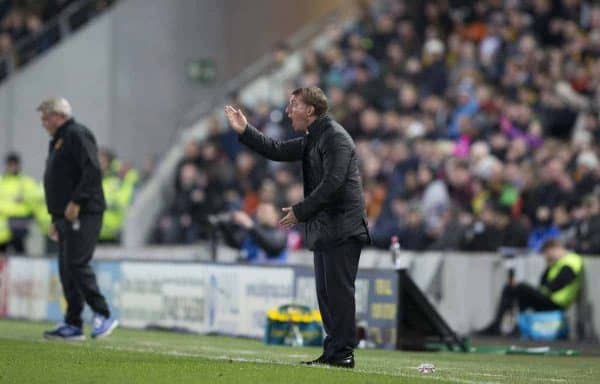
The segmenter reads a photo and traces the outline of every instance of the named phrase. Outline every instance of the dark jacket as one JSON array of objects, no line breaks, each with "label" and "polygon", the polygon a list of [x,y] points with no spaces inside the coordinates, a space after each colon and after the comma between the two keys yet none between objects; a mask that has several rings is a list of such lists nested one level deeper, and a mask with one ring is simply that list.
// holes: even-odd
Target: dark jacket
[{"label": "dark jacket", "polygon": [[367,224],[362,185],[354,143],[351,137],[342,126],[328,116],[324,116],[319,118],[308,127],[308,132],[305,136],[285,141],[277,141],[263,135],[255,128],[249,125],[240,137],[240,141],[265,157],[277,161],[302,161],[304,189],[304,200],[292,207],[298,221],[305,223],[305,244],[310,249],[321,249],[334,246],[352,237],[356,237],[365,242],[370,242]]},{"label": "dark jacket", "polygon": [[[286,232],[279,228],[274,228],[258,223],[254,225],[251,229],[245,229],[238,225],[231,223],[222,223],[219,228],[222,230],[226,244],[235,248],[245,250],[248,254],[249,248],[259,247],[265,254],[268,259],[279,258],[287,247],[287,239]],[[252,256],[249,261],[253,261]]]},{"label": "dark jacket", "polygon": [[102,176],[99,163],[97,144],[95,138],[90,130],[84,126],[71,119],[60,127],[50,142],[44,177],[44,184],[47,208],[49,213],[54,217],[63,217],[66,206],[71,201],[80,204],[80,214],[98,214],[103,212],[106,206],[102,185]]},{"label": "dark jacket", "polygon": [[575,246],[576,251],[583,254],[594,255],[600,254],[600,215],[594,215],[583,220],[577,225],[576,234],[576,238],[577,242]]}]

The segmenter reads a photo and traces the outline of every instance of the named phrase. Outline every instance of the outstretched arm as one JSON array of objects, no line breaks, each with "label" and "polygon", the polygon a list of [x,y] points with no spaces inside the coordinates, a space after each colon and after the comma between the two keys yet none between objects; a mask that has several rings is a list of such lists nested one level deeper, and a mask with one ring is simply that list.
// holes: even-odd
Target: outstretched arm
[{"label": "outstretched arm", "polygon": [[248,123],[246,118],[241,111],[229,106],[225,106],[225,113],[230,125],[236,132],[240,134],[239,138],[241,142],[268,159],[276,161],[298,161],[302,159],[302,147],[303,139],[300,138],[284,141],[275,140],[264,135]]}]

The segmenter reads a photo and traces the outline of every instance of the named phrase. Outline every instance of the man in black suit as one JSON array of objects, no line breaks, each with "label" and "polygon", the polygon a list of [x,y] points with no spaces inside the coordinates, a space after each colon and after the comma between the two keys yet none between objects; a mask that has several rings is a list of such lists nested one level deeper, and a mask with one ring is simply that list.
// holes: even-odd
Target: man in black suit
[{"label": "man in black suit", "polygon": [[351,137],[342,126],[326,114],[328,108],[327,99],[322,90],[316,87],[294,89],[285,112],[291,120],[294,131],[303,133],[301,137],[285,141],[274,140],[265,136],[249,124],[242,111],[226,105],[225,113],[232,128],[239,133],[240,141],[266,158],[277,161],[302,161],[304,189],[304,200],[291,207],[283,208],[285,215],[279,223],[288,228],[300,222],[305,223],[305,241],[308,248],[314,251],[314,261],[317,295],[326,335],[323,354],[319,358],[304,363],[310,365],[323,364],[351,368],[355,367],[353,350],[357,343],[355,320],[355,282],[361,250],[364,244],[370,242],[367,224],[362,186],[355,145]]}]

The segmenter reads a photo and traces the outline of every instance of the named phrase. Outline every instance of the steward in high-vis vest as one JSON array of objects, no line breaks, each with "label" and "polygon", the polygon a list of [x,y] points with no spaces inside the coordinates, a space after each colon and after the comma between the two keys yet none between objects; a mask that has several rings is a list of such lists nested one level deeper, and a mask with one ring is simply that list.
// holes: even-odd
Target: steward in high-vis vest
[{"label": "steward in high-vis vest", "polygon": [[36,213],[40,208],[45,209],[42,187],[36,180],[22,173],[20,157],[17,153],[9,153],[6,158],[5,163],[5,171],[0,177],[0,204],[3,212],[6,217],[11,234],[11,239],[7,246],[12,249],[17,253],[26,253],[25,246],[25,242],[32,219],[36,217]]},{"label": "steward in high-vis vest", "polygon": [[3,213],[0,207],[0,255],[6,253],[7,248],[12,236],[8,222],[7,216]]},{"label": "steward in high-vis vest", "polygon": [[582,284],[583,258],[579,255],[567,250],[556,240],[550,240],[545,243],[542,249],[546,259],[548,266],[541,278],[540,291],[553,303],[558,307],[566,309],[577,299]]},{"label": "steward in high-vis vest", "polygon": [[124,222],[127,211],[130,206],[133,199],[134,191],[139,179],[139,174],[136,170],[121,164],[109,150],[101,149],[99,153],[100,164],[103,176],[102,181],[102,185],[107,205],[106,209],[103,216],[103,222],[99,238],[100,242],[105,243],[119,243]]},{"label": "steward in high-vis vest", "polygon": [[577,298],[581,288],[583,272],[583,258],[579,255],[564,248],[558,239],[549,239],[543,245],[541,249],[548,265],[541,278],[540,286],[536,288],[524,283],[515,284],[512,280],[504,287],[496,316],[490,325],[477,333],[481,335],[499,335],[503,316],[512,309],[516,302],[520,311],[530,309],[537,311],[566,310]]}]

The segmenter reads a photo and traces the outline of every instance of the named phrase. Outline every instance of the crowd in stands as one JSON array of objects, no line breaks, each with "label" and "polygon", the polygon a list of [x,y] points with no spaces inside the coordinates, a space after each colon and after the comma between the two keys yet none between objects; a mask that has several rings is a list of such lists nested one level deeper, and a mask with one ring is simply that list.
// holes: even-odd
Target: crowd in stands
[{"label": "crowd in stands", "polygon": [[[293,136],[284,112],[288,94],[296,87],[321,86],[329,97],[330,114],[346,128],[357,144],[374,247],[389,248],[390,236],[397,235],[404,250],[431,250],[495,251],[501,247],[528,248],[536,252],[547,239],[559,237],[566,246],[584,254],[600,254],[600,157],[600,6],[593,1],[577,0],[402,1],[388,0],[361,9],[356,22],[347,28],[332,24],[324,33],[331,43],[292,53],[283,45],[276,48],[272,70],[230,101],[244,109],[252,124],[269,136],[284,139]],[[209,215],[240,210],[251,216],[265,203],[280,207],[289,206],[302,199],[300,164],[270,163],[246,151],[218,114],[210,119],[208,140],[188,143],[177,171],[174,200],[157,225],[155,242],[192,242],[211,235]],[[302,247],[301,227],[288,232],[288,245],[293,249]],[[297,71],[291,82],[280,75]]]},{"label": "crowd in stands", "polygon": [[[0,82],[7,76],[11,65],[18,67],[23,66],[34,57],[40,54],[58,42],[62,38],[63,28],[70,30],[75,30],[108,7],[115,0],[0,0]],[[68,8],[77,3],[82,5],[69,14],[66,25],[62,26],[56,22],[56,17]]]},{"label": "crowd in stands", "polygon": [[[27,254],[27,238],[30,233],[32,225],[37,225],[42,234],[47,234],[51,220],[46,208],[42,183],[25,174],[22,170],[21,158],[18,153],[13,152],[6,155],[4,172],[0,176],[0,254],[8,252],[19,254]],[[101,149],[99,155],[103,178],[102,184],[107,206],[104,215],[99,241],[103,243],[119,244],[126,214],[132,202],[136,191],[152,171],[153,162],[147,161],[141,174],[127,162],[119,161],[111,151],[106,149]],[[47,238],[46,245],[47,250],[52,250],[56,247]]]}]

